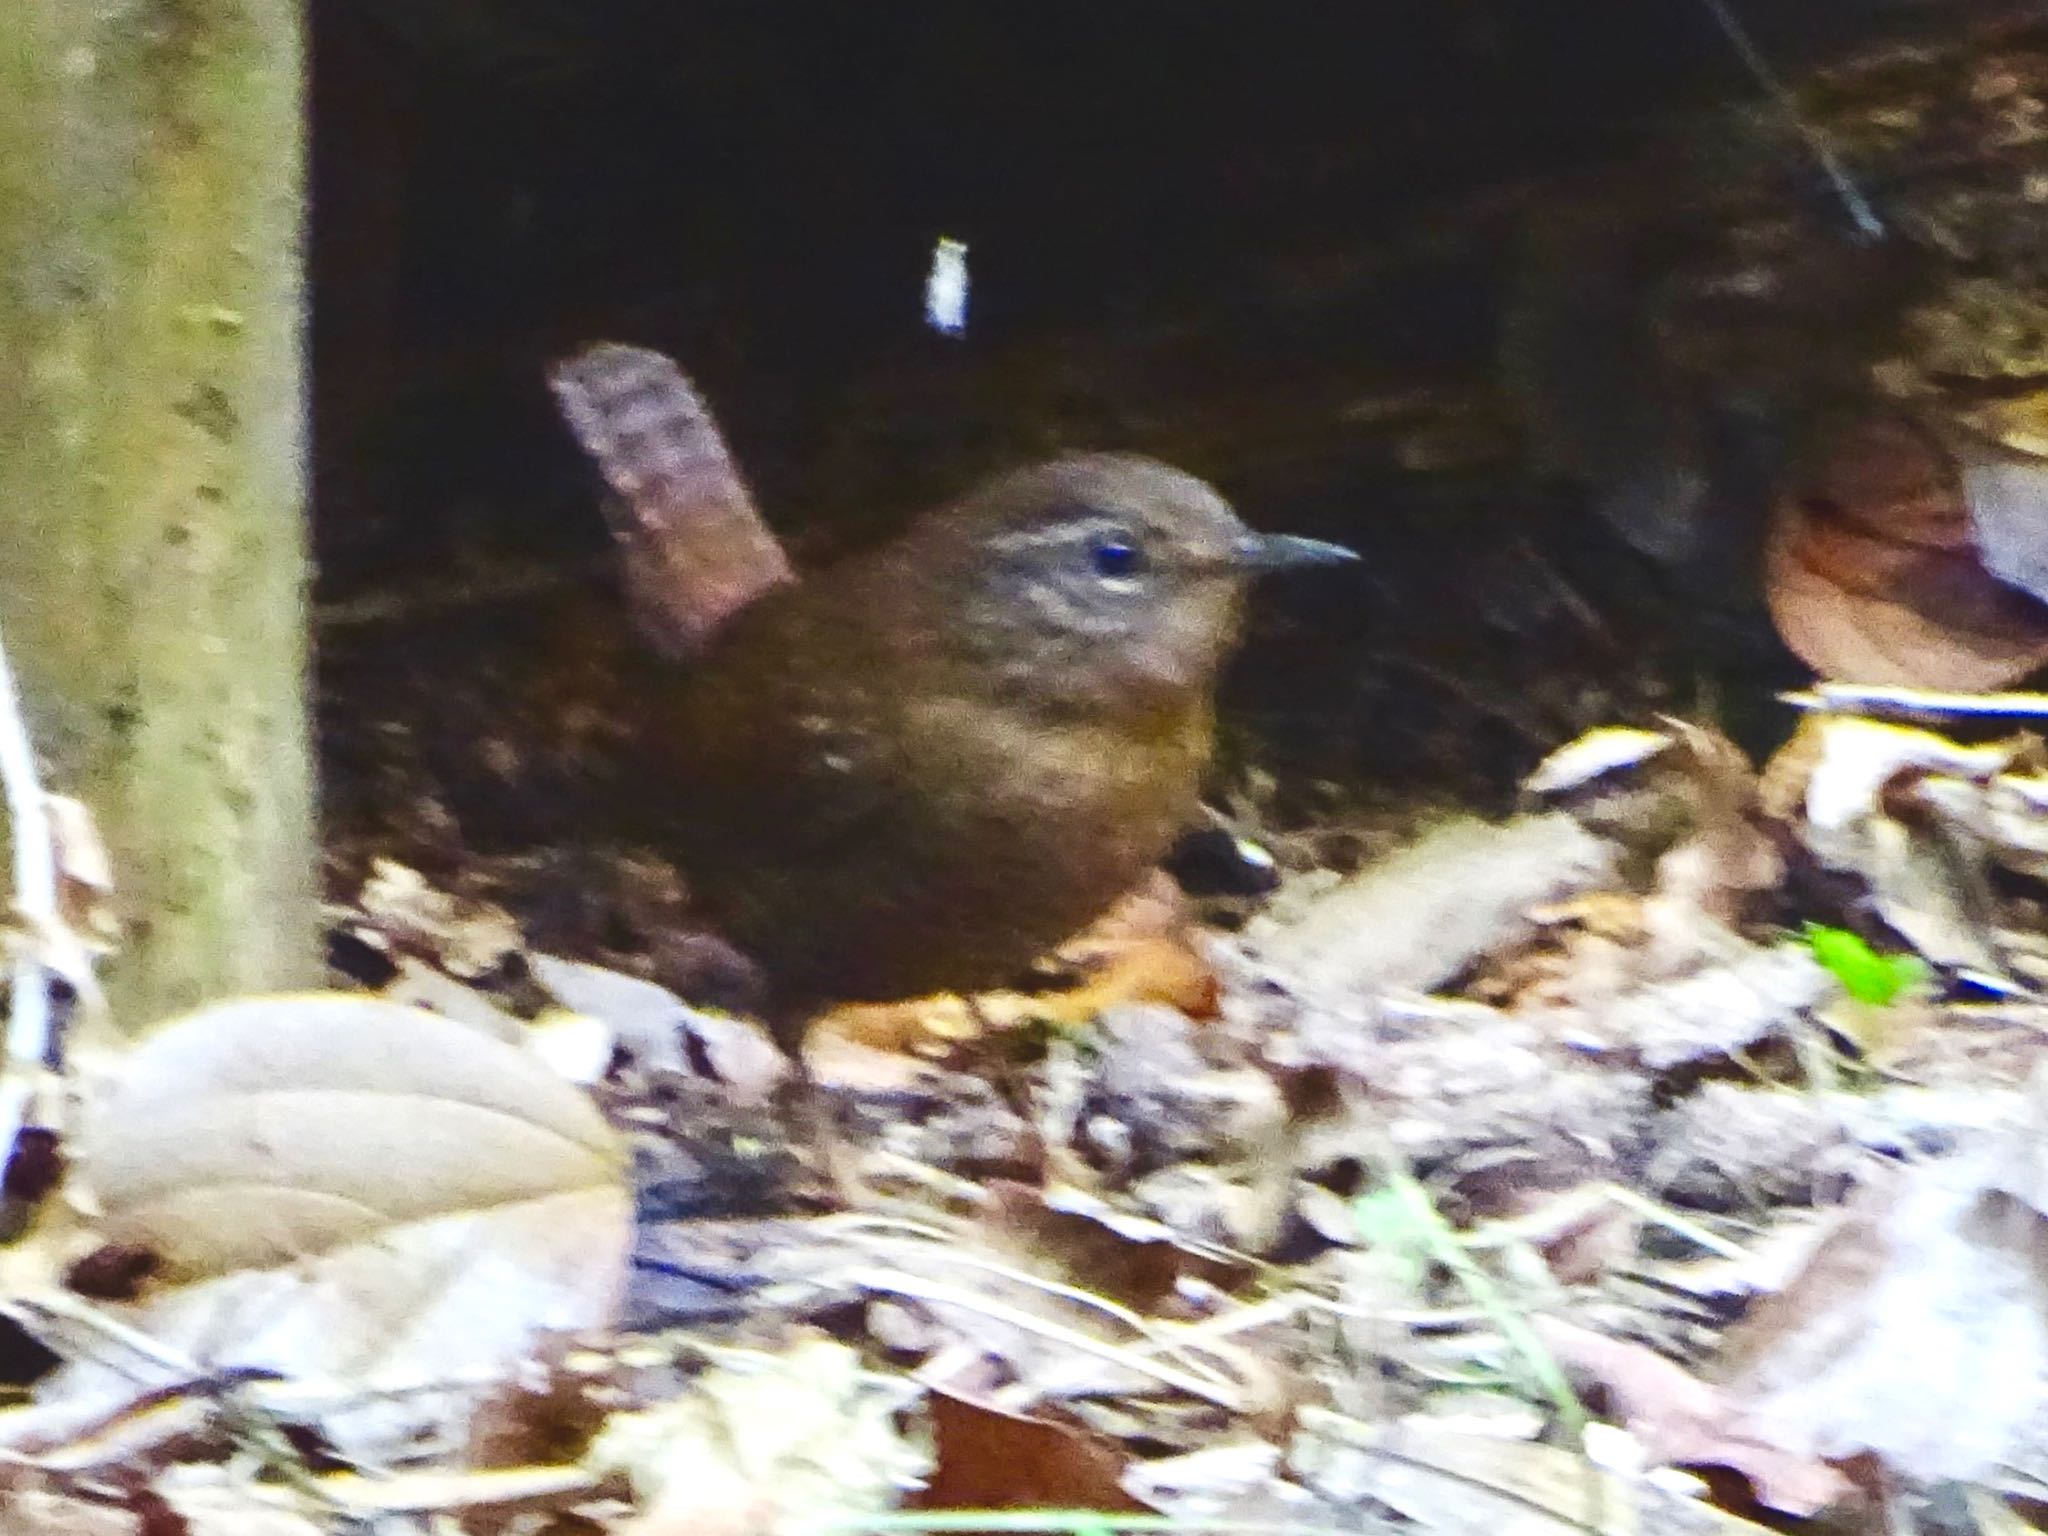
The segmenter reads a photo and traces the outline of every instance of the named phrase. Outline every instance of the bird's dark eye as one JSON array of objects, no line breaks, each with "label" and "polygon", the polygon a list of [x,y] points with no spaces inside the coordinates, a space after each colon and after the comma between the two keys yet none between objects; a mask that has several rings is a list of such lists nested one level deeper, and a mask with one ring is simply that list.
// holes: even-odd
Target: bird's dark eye
[{"label": "bird's dark eye", "polygon": [[1091,560],[1096,573],[1105,578],[1125,578],[1135,575],[1145,567],[1144,551],[1127,535],[1110,533],[1097,536],[1091,544]]}]

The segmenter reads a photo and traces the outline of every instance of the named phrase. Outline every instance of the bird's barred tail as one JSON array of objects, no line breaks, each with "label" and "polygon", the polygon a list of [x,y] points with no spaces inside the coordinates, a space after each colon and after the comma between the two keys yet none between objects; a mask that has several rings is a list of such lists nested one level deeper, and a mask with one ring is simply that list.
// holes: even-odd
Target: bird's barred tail
[{"label": "bird's barred tail", "polygon": [[766,591],[793,579],[785,552],[761,518],[701,395],[670,358],[648,349],[600,342],[554,364],[548,377],[562,414],[614,494],[607,504],[635,622],[654,644],[673,656],[696,654],[726,621]]}]

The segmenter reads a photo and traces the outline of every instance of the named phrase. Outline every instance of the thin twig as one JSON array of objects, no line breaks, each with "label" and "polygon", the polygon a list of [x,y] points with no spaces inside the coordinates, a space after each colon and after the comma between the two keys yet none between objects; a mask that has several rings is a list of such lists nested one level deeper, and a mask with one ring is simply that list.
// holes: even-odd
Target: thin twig
[{"label": "thin twig", "polygon": [[1871,243],[1886,237],[1886,227],[1826,136],[1806,117],[1795,94],[1776,73],[1726,0],[1701,0],[1744,67],[1813,156],[1822,173],[1842,203],[1850,221],[1860,239]]},{"label": "thin twig", "polygon": [[1242,1392],[1227,1390],[1206,1379],[1158,1361],[1134,1354],[1130,1349],[1089,1336],[994,1299],[906,1273],[891,1272],[875,1268],[857,1268],[844,1277],[847,1283],[858,1288],[941,1305],[950,1305],[1117,1364],[1187,1394],[1233,1411],[1243,1411]]},{"label": "thin twig", "polygon": [[[1182,1331],[1172,1325],[1162,1326],[1114,1300],[1080,1287],[1060,1283],[1007,1264],[996,1262],[964,1249],[946,1246],[943,1229],[903,1219],[866,1223],[884,1231],[882,1241],[924,1262],[948,1263],[1002,1279],[1110,1317],[1145,1339],[1141,1352],[1153,1356],[1164,1353],[1181,1355],[1181,1365],[1194,1375],[1205,1377],[1220,1390],[1231,1391],[1242,1387],[1242,1380],[1215,1370],[1185,1349]],[[891,1239],[886,1233],[891,1226],[915,1234],[911,1239]]]}]

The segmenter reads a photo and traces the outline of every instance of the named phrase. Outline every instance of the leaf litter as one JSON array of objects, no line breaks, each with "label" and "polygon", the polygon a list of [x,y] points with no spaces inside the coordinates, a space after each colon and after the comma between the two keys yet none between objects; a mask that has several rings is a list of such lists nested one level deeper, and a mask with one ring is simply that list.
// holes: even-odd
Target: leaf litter
[{"label": "leaf litter", "polygon": [[1033,1508],[1334,1529],[1722,1529],[1820,1517],[1860,1527],[1949,1482],[2028,1499],[2048,1488],[2048,1304],[2041,1176],[2048,772],[2039,740],[1819,708],[1761,773],[1712,730],[1678,722],[1593,735],[1540,767],[1521,816],[1427,828],[1391,857],[1337,874],[1275,837],[1280,887],[1236,933],[1207,928],[1167,890],[1149,893],[1049,963],[1038,990],[854,1012],[829,1022],[814,1057],[874,1199],[836,1212],[778,1104],[788,1067],[746,1017],[687,1004],[645,972],[536,949],[505,909],[388,864],[335,916],[337,992],[228,1001],[162,1027],[119,1060],[74,1059],[69,1172],[7,1255],[0,1310],[58,1360],[1,1420],[0,1513],[8,1530],[232,1533],[343,1529],[628,1532],[851,1530],[890,1511]]}]

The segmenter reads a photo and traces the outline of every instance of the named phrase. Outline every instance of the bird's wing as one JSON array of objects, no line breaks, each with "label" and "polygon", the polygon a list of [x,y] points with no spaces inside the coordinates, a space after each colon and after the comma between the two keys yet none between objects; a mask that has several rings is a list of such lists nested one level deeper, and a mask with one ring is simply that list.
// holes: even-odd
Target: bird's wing
[{"label": "bird's wing", "polygon": [[777,611],[745,615],[729,641],[693,676],[655,703],[667,713],[651,734],[667,784],[654,792],[684,848],[708,848],[727,861],[749,857],[791,869],[828,864],[852,847],[885,847],[896,834],[890,818],[902,815],[893,702],[883,690],[886,666],[847,654],[844,635],[814,631],[812,605],[775,601]]}]

